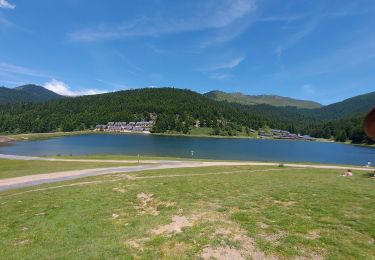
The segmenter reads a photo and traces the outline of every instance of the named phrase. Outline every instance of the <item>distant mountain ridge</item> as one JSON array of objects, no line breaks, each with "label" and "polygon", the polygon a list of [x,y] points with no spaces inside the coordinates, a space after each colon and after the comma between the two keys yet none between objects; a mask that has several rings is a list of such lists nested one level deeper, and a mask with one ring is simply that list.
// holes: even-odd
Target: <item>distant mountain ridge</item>
[{"label": "distant mountain ridge", "polygon": [[301,100],[285,97],[274,95],[246,95],[239,92],[229,93],[221,91],[214,90],[204,94],[208,98],[218,101],[226,101],[230,103],[235,103],[243,105],[256,105],[263,104],[280,107],[290,106],[300,108],[304,108],[309,109],[320,108],[324,106],[314,101]]},{"label": "distant mountain ridge", "polygon": [[0,105],[10,104],[10,103],[33,102],[40,102],[64,98],[64,96],[62,96],[41,86],[36,85],[32,84],[20,86],[19,87],[13,88],[0,87]]}]

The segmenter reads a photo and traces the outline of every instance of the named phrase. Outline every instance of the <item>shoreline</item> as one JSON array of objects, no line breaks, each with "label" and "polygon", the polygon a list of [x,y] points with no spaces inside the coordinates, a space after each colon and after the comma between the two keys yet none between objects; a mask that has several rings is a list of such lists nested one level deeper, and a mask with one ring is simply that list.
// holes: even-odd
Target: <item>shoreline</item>
[{"label": "shoreline", "polygon": [[86,131],[61,132],[39,133],[35,133],[15,134],[0,134],[0,144],[9,143],[16,141],[26,141],[41,140],[54,138],[68,136],[72,136],[90,134],[94,131],[89,130],[85,130]]},{"label": "shoreline", "polygon": [[0,135],[0,144],[6,144],[10,143],[14,141],[25,141],[42,140],[61,137],[68,136],[73,136],[93,134],[103,134],[126,135],[142,135],[180,137],[205,138],[231,139],[243,139],[266,140],[294,141],[311,142],[317,142],[334,143],[350,145],[358,146],[362,147],[375,148],[375,144],[356,144],[348,142],[336,142],[333,140],[325,139],[321,138],[317,138],[313,141],[294,139],[287,139],[267,138],[263,139],[258,137],[252,136],[246,136],[242,135],[238,136],[221,136],[217,135],[197,134],[159,133],[151,133],[147,134],[134,132],[128,132],[124,133],[120,132],[102,132],[90,130],[83,130],[85,131],[62,132],[40,133],[14,134],[8,134]]}]

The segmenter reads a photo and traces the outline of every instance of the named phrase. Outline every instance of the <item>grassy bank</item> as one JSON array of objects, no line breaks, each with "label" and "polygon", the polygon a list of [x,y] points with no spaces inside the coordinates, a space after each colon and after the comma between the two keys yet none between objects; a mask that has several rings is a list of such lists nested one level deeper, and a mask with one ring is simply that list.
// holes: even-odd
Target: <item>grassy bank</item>
[{"label": "grassy bank", "polygon": [[[374,242],[375,238],[375,180],[368,178],[368,174],[354,172],[354,178],[339,177],[340,170],[294,169],[274,167],[208,167],[204,168],[162,170],[133,173],[134,179],[121,178],[122,174],[89,178],[0,193],[0,256],[5,259],[37,259],[52,258],[79,259],[86,258],[157,259],[206,258],[225,255],[233,259],[244,258],[254,258],[262,256],[284,258],[302,257],[306,259],[328,258],[333,259],[371,259],[375,254]],[[90,181],[100,181],[90,184],[58,188],[57,186]]]},{"label": "grassy bank", "polygon": [[14,160],[0,159],[0,179],[17,177],[35,174],[39,174],[56,172],[73,170],[88,169],[98,168],[105,167],[109,167],[124,166],[135,165],[135,164],[125,162],[123,163],[96,162],[64,162],[42,161],[34,161]]},{"label": "grassy bank", "polygon": [[37,133],[19,134],[14,134],[0,135],[0,137],[4,137],[10,139],[10,141],[14,141],[31,140],[40,140],[53,138],[65,136],[71,136],[80,135],[91,134],[94,132],[90,130],[86,130],[84,131],[64,132],[41,133]]}]

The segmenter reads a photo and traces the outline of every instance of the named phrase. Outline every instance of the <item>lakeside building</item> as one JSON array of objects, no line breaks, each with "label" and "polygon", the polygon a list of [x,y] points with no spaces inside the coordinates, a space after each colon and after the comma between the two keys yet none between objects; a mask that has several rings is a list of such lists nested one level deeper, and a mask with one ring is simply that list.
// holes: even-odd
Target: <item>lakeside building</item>
[{"label": "lakeside building", "polygon": [[316,139],[308,135],[303,135],[290,133],[289,131],[274,129],[270,129],[270,131],[266,131],[262,129],[260,129],[259,132],[259,136],[264,139],[267,138],[283,139],[294,140],[298,140],[313,141]]},{"label": "lakeside building", "polygon": [[113,132],[118,132],[127,133],[131,132],[144,133],[148,134],[152,131],[151,130],[154,125],[154,121],[141,121],[137,122],[108,122],[108,123],[104,125],[100,124],[95,127],[94,131]]}]

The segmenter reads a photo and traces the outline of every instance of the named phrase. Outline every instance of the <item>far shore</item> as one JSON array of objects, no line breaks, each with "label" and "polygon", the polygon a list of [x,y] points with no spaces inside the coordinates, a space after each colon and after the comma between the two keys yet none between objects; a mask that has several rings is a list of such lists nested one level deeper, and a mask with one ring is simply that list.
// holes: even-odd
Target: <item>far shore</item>
[{"label": "far shore", "polygon": [[[183,137],[206,138],[211,138],[234,139],[247,139],[270,140],[294,141],[313,142],[330,142],[334,143],[335,141],[331,139],[317,138],[313,141],[309,141],[293,139],[294,140],[270,138],[263,139],[253,135],[249,135],[223,136],[219,135],[199,134],[168,133],[153,133],[147,134],[131,132],[124,133],[112,132],[101,132],[90,130],[86,130],[82,131],[62,132],[38,133],[11,134],[0,134],[0,144],[10,143],[14,141],[24,141],[41,140],[54,138],[68,136],[73,136],[93,134],[106,134],[129,135],[145,135],[164,136]],[[356,144],[349,142],[335,142],[337,143],[367,147],[375,147],[375,144],[370,145],[368,144]]]}]

